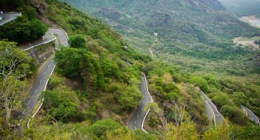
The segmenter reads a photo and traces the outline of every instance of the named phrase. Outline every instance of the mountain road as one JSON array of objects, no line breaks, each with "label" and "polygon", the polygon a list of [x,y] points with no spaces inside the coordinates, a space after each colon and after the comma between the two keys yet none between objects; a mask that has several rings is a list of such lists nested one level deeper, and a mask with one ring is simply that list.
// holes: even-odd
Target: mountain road
[{"label": "mountain road", "polygon": [[142,130],[146,132],[143,128],[144,122],[146,117],[149,112],[150,109],[145,112],[144,109],[147,103],[153,102],[153,100],[148,90],[148,85],[146,77],[143,73],[142,75],[142,78],[140,86],[140,89],[142,93],[142,100],[139,101],[139,104],[136,110],[131,118],[129,123],[129,127],[131,130],[138,129]]},{"label": "mountain road", "polygon": [[217,108],[212,102],[205,94],[204,92],[200,90],[199,92],[202,98],[204,99],[206,107],[206,110],[209,110],[205,112],[210,112],[213,114],[209,116],[209,119],[213,117],[214,121],[214,124],[216,128],[216,124],[223,123],[225,120],[221,113],[219,112]]},{"label": "mountain road", "polygon": [[250,120],[254,121],[259,124],[259,119],[251,110],[244,106],[241,106],[241,107],[244,111]]},{"label": "mountain road", "polygon": [[[44,64],[43,64],[42,68],[38,74],[38,75],[28,95],[22,105],[24,109],[23,115],[30,115],[34,107],[38,100],[38,99],[42,92],[43,91],[45,90],[48,82],[49,77],[52,73],[55,67],[54,60],[53,61],[54,55],[52,55],[49,59],[48,58]],[[61,29],[54,29],[50,28],[46,33],[47,34],[53,34],[57,35],[60,40],[62,46],[68,46],[68,37],[65,31]],[[42,42],[39,42],[39,44],[42,44]],[[28,46],[28,48],[30,47],[32,46]]]}]

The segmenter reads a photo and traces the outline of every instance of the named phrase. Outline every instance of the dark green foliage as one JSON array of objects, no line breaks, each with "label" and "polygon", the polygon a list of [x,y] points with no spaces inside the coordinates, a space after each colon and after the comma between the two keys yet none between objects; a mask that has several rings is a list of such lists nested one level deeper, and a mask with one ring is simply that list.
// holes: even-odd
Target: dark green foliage
[{"label": "dark green foliage", "polygon": [[74,79],[77,79],[86,83],[87,84],[87,88],[92,88],[96,89],[101,88],[104,86],[104,77],[103,72],[99,63],[98,64],[98,60],[94,57],[92,53],[85,50],[78,49],[72,48],[66,48],[64,47],[60,49],[62,50],[57,51],[55,55],[55,61],[57,64],[58,68],[58,72],[64,75]]},{"label": "dark green foliage", "polygon": [[31,39],[37,39],[42,36],[44,35],[47,30],[47,26],[43,24],[42,23],[41,21],[34,19],[30,21],[30,33]]},{"label": "dark green foliage", "polygon": [[54,91],[48,91],[48,90],[43,93],[45,100],[44,99],[43,109],[47,110],[49,116],[54,118],[57,120],[64,122],[68,122],[75,121],[79,122],[83,120],[85,118],[85,114],[82,114],[79,109],[79,104],[80,104],[79,100],[74,92],[67,88],[61,87],[63,88],[57,89],[52,90]]},{"label": "dark green foliage", "polygon": [[201,88],[204,92],[207,92],[208,90],[208,82],[204,79],[200,77],[196,76],[194,78],[193,76],[190,80],[190,82],[195,84]]},{"label": "dark green foliage", "polygon": [[18,8],[18,12],[19,10],[21,12],[23,17],[27,18],[29,20],[36,19],[38,15],[38,12],[37,14],[36,9],[30,6],[25,6]]},{"label": "dark green foliage", "polygon": [[228,105],[225,105],[221,107],[220,111],[223,115],[228,117],[231,121],[241,125],[246,125],[248,120],[240,108]]},{"label": "dark green foliage", "polygon": [[155,136],[153,136],[150,134],[143,132],[145,131],[140,130],[136,129],[138,130],[135,130],[132,132],[132,136],[134,140],[139,140],[143,139],[148,140],[152,140],[156,139]]},{"label": "dark green foliage", "polygon": [[117,79],[119,79],[120,73],[118,66],[113,62],[107,59],[103,59],[102,61],[101,59],[101,67],[104,73],[105,78],[106,77],[109,77]]},{"label": "dark green foliage", "polygon": [[232,105],[232,103],[226,94],[222,93],[216,93],[216,94],[212,99],[212,100],[216,105],[217,106],[220,108],[221,107],[225,105]]},{"label": "dark green foliage", "polygon": [[3,10],[13,11],[17,9],[16,8],[23,6],[24,4],[28,2],[28,0],[0,0],[0,9]]},{"label": "dark green foliage", "polygon": [[97,138],[102,138],[102,137],[104,138],[107,132],[110,131],[117,130],[121,128],[124,129],[126,128],[124,127],[118,123],[113,120],[109,119],[103,119],[105,120],[98,121],[87,128],[90,133],[94,136],[99,137]]},{"label": "dark green foliage", "polygon": [[74,36],[70,36],[68,43],[69,42],[70,47],[77,48],[85,48],[86,44],[86,42],[83,36],[81,35],[72,35]]},{"label": "dark green foliage", "polygon": [[259,140],[260,136],[259,131],[260,133],[260,129],[259,125],[249,124],[251,125],[244,126],[240,128],[235,130],[234,133],[234,138],[236,139],[251,140]]},{"label": "dark green foliage", "polygon": [[25,18],[21,17],[20,17],[15,20],[7,24],[5,24],[2,26],[0,26],[0,38],[4,39],[8,39],[8,40],[17,42],[18,43],[22,43],[33,40],[37,39],[44,35],[47,30],[47,26],[43,24],[39,20],[35,19],[32,19],[31,21]]}]

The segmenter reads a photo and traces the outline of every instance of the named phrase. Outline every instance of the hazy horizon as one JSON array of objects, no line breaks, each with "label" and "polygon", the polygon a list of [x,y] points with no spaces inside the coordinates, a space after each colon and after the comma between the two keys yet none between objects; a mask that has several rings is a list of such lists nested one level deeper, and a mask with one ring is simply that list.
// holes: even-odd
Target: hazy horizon
[{"label": "hazy horizon", "polygon": [[219,0],[226,8],[234,14],[240,17],[243,16],[245,16],[254,15],[259,17],[260,15],[260,0],[245,0],[247,1],[243,0]]}]

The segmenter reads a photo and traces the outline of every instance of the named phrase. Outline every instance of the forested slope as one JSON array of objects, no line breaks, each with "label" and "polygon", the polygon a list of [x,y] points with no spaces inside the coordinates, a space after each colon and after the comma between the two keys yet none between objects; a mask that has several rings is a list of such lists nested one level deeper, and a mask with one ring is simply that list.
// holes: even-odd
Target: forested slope
[{"label": "forested slope", "polygon": [[[239,126],[238,129],[219,125],[218,129],[213,128],[204,113],[203,102],[196,89],[196,85],[206,92],[220,92],[228,91],[233,95],[235,91],[239,91],[244,88],[247,91],[259,92],[253,87],[249,89],[246,87],[240,86],[233,82],[216,80],[213,75],[195,76],[165,63],[154,61],[148,56],[137,52],[129,45],[124,40],[121,35],[114,31],[108,26],[104,24],[99,20],[87,15],[64,3],[54,0],[39,1],[29,0],[8,1],[2,0],[1,3],[13,10],[21,11],[28,18],[32,13],[25,10],[30,8],[35,17],[32,20],[28,19],[30,24],[35,20],[40,20],[50,27],[61,27],[68,32],[70,47],[60,47],[55,53],[56,70],[50,79],[47,90],[41,95],[45,97],[43,107],[37,115],[35,119],[31,121],[31,127],[27,129],[25,120],[16,119],[12,114],[8,121],[3,114],[0,120],[1,124],[0,135],[3,139],[106,139],[179,139],[207,139],[211,138],[216,139],[227,139],[234,137],[249,139],[257,138],[258,127],[247,121],[237,105],[240,102],[245,102],[251,105],[251,101],[234,96],[237,102],[228,99],[227,94],[217,94],[216,101],[219,107],[223,106],[222,101],[228,101],[228,109],[224,110],[225,116],[230,118],[231,122]],[[15,58],[20,59],[24,57],[14,69],[15,73],[5,80],[5,75],[1,75],[1,96],[10,97],[5,89],[6,85],[13,85],[10,95],[14,95],[10,103],[11,109],[5,107],[5,110],[1,110],[1,114],[14,113],[22,109],[20,104],[23,98],[20,94],[25,91],[28,80],[34,72],[34,65],[32,59],[18,49],[15,43],[4,40],[0,41],[1,54],[8,54],[5,60],[1,58],[1,70],[11,70],[7,68],[10,61],[5,61],[10,59],[9,54]],[[145,127],[149,133],[138,130],[131,131],[126,126],[141,97],[139,87],[141,72],[144,72],[147,76],[149,84],[149,89],[156,102],[150,105],[151,109],[150,113],[145,123]],[[18,24],[20,19],[5,25],[11,30],[19,29],[22,25]],[[243,119],[242,123],[234,114],[241,113],[238,117]],[[17,26],[8,27],[17,22]],[[1,106],[6,105],[1,102]],[[209,95],[216,96],[214,93]],[[233,129],[234,133],[230,134]],[[253,97],[253,101],[257,100]]]}]

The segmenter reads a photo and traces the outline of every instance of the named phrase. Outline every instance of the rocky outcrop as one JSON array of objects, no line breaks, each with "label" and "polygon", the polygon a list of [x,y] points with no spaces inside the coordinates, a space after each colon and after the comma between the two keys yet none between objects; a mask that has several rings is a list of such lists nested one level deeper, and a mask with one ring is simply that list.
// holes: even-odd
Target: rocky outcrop
[{"label": "rocky outcrop", "polygon": [[47,6],[45,2],[43,1],[45,0],[30,0],[31,5],[35,8],[38,14],[42,16],[46,16],[47,14],[46,15],[47,11]]},{"label": "rocky outcrop", "polygon": [[158,26],[167,28],[168,27],[170,23],[171,17],[170,15],[157,12],[155,12],[146,23],[147,26],[150,27],[154,27]]},{"label": "rocky outcrop", "polygon": [[205,4],[215,10],[225,10],[224,6],[217,0],[197,0]]},{"label": "rocky outcrop", "polygon": [[106,17],[107,18],[114,19],[118,19],[122,16],[121,15],[116,9],[110,8],[103,8],[99,10],[99,14],[101,14],[101,15]]}]

